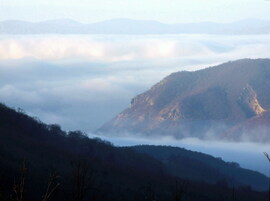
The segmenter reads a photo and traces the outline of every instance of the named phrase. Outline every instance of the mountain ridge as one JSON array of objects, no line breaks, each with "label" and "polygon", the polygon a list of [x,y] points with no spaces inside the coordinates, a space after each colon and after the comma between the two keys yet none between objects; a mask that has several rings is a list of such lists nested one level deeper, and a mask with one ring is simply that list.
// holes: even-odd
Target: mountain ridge
[{"label": "mountain ridge", "polygon": [[270,34],[270,21],[255,19],[248,19],[227,23],[207,22],[185,23],[179,23],[167,24],[152,20],[140,20],[121,18],[106,20],[93,23],[82,23],[69,19],[63,19],[49,20],[37,22],[30,22],[19,20],[6,20],[0,22],[0,34],[40,34],[44,33],[67,34],[194,34],[198,33],[203,34],[223,34],[228,35],[261,34]]},{"label": "mountain ridge", "polygon": [[[123,111],[112,120],[99,129],[98,132],[113,133],[121,132],[134,133],[141,133],[145,135],[172,135],[178,138],[182,138],[186,136],[204,138],[211,129],[218,133],[225,133],[226,130],[251,118],[259,115],[269,110],[270,106],[270,97],[267,92],[269,91],[270,83],[269,74],[270,76],[270,59],[243,59],[235,61],[229,62],[213,67],[191,72],[184,71],[173,73],[156,84],[147,91],[137,96],[131,100],[130,107]],[[269,136],[265,136],[269,141]]]},{"label": "mountain ridge", "polygon": [[[215,178],[215,174],[221,174],[223,178],[234,178],[234,182],[229,185],[236,185],[238,178],[244,176],[242,175],[247,174],[244,178],[249,178],[248,172],[249,170],[242,168],[241,174],[239,171],[240,165],[234,162],[224,162],[221,158],[217,158],[200,152],[193,151],[178,147],[171,146],[149,145],[138,145],[136,146],[132,146],[131,148],[140,153],[146,154],[159,160],[162,161],[173,174],[182,178],[203,180],[213,182],[219,182]],[[194,169],[191,174],[190,169]],[[254,175],[250,177],[256,178],[256,176]],[[202,167],[205,169],[202,172]]]},{"label": "mountain ridge", "polygon": [[[25,175],[25,199],[30,201],[40,199],[46,183],[46,178],[50,175],[50,171],[54,171],[57,175],[57,181],[60,185],[56,192],[51,198],[52,201],[57,200],[69,200],[76,192],[73,187],[74,183],[74,171],[86,171],[87,176],[81,176],[87,189],[82,195],[85,200],[122,201],[128,200],[132,201],[145,200],[144,198],[150,194],[155,196],[157,201],[173,200],[174,192],[171,192],[175,182],[186,184],[188,181],[188,190],[183,189],[189,201],[197,201],[199,196],[201,201],[222,201],[226,200],[221,194],[226,197],[231,195],[233,188],[240,200],[267,200],[266,192],[264,192],[268,186],[268,177],[257,172],[243,169],[235,164],[230,163],[226,163],[209,155],[189,151],[182,149],[170,150],[166,147],[159,147],[155,152],[158,156],[161,152],[170,158],[172,152],[176,154],[175,163],[167,164],[162,159],[158,159],[134,149],[134,147],[116,147],[109,143],[98,139],[90,139],[79,131],[64,132],[59,125],[47,125],[35,118],[28,116],[20,108],[16,111],[0,103],[0,176],[1,180],[0,185],[0,200],[9,200],[16,178],[20,177],[19,169],[21,161],[25,161],[27,171]],[[196,165],[193,178],[185,179],[178,173],[172,171],[179,167],[183,154],[190,161],[183,166],[185,171],[187,165],[197,164],[201,164],[200,169]],[[212,168],[208,166],[206,161],[202,164],[205,159],[210,159],[215,164],[222,164],[230,168],[237,173],[241,173],[234,179],[227,176],[223,176],[221,167]],[[211,180],[204,176],[204,169],[208,170],[212,170]],[[151,192],[143,190],[149,188]],[[84,169],[76,169],[80,167]],[[257,191],[252,190],[253,187]]]}]

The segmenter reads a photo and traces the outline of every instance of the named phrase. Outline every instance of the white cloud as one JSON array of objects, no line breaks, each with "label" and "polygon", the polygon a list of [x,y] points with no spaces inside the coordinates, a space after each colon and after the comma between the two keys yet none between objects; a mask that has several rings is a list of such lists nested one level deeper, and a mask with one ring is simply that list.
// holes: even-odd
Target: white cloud
[{"label": "white cloud", "polygon": [[[0,36],[0,101],[14,107],[21,107],[28,113],[39,118],[47,123],[58,123],[65,129],[89,131],[93,131],[128,106],[132,97],[146,90],[165,76],[173,72],[181,70],[194,70],[235,59],[246,58],[270,57],[270,39],[268,35],[240,36],[188,35],[139,36],[60,36],[46,35],[48,36]],[[118,145],[151,144],[164,144],[178,146],[211,154],[218,157],[220,156],[228,161],[237,161],[244,167],[267,173],[268,167],[262,152],[266,151],[270,153],[269,145],[246,143],[230,143],[210,141],[203,141],[196,139],[187,139],[179,141],[168,137],[156,139],[106,138]]]},{"label": "white cloud", "polygon": [[164,77],[175,71],[184,70],[195,70],[231,60],[245,58],[270,57],[270,38],[266,36],[225,36],[203,35],[174,35],[116,36],[62,36],[49,35],[33,36],[13,36],[0,36],[0,101],[4,102],[11,106],[23,108],[30,113],[51,124],[53,119],[67,129],[81,129],[86,131],[95,129],[129,105],[131,98],[149,88]]},{"label": "white cloud", "polygon": [[237,36],[191,35],[144,36],[132,36],[130,40],[127,36],[50,36],[11,36],[14,38],[6,37],[2,37],[0,41],[0,59],[19,59],[27,57],[43,60],[83,59],[89,61],[105,61],[109,62],[126,61],[149,59],[193,58],[214,57],[232,58],[245,56],[248,57],[255,56],[253,57],[269,56],[270,38],[266,35],[241,37]]}]

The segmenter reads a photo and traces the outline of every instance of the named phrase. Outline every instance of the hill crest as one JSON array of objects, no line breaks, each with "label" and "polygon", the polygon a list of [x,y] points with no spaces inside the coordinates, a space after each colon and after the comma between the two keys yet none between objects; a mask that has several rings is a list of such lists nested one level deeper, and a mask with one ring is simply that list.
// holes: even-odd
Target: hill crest
[{"label": "hill crest", "polygon": [[270,84],[270,59],[243,59],[229,62],[216,66],[192,72],[178,72],[171,74],[155,85],[149,90],[137,96],[131,100],[130,107],[126,109],[109,122],[99,129],[98,132],[111,133],[125,132],[132,133],[140,133],[146,135],[172,135],[178,138],[187,136],[204,138],[211,129],[220,134],[217,138],[228,129],[266,112],[270,109],[270,96],[269,92]]}]

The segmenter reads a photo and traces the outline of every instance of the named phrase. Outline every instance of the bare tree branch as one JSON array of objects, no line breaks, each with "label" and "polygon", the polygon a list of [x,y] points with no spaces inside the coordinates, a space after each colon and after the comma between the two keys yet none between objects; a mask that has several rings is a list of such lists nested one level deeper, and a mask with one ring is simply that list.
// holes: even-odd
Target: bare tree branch
[{"label": "bare tree branch", "polygon": [[43,197],[43,201],[49,201],[49,200],[51,196],[57,188],[59,186],[59,182],[58,184],[57,179],[59,176],[58,177],[54,171],[53,171],[50,176],[48,182],[47,190],[46,191]]},{"label": "bare tree branch", "polygon": [[264,153],[264,154],[270,163],[270,158],[268,154],[265,152]]},{"label": "bare tree branch", "polygon": [[27,171],[26,164],[25,160],[24,159],[22,165],[21,170],[21,174],[20,179],[17,185],[16,182],[14,182],[13,189],[15,196],[15,198],[12,198],[16,201],[23,201],[24,193],[25,180],[25,176]]}]

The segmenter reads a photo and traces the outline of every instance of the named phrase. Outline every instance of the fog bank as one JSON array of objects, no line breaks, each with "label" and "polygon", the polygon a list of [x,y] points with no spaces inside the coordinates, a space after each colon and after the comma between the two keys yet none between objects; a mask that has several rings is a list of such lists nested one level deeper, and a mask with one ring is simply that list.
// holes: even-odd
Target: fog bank
[{"label": "fog bank", "polygon": [[111,119],[122,110],[129,106],[130,101],[133,97],[146,90],[169,74],[178,71],[199,69],[236,59],[247,58],[270,57],[270,37],[266,35],[237,36],[207,35],[182,35],[108,35],[104,36],[86,35],[40,35],[30,36],[0,35],[0,100],[9,106],[23,108],[28,114],[39,117],[43,122],[60,124],[65,130],[82,130],[88,132],[96,129]]},{"label": "fog bank", "polygon": [[175,139],[171,137],[140,138],[130,137],[118,137],[98,136],[91,134],[88,135],[91,137],[99,137],[102,139],[107,140],[111,142],[116,146],[123,146],[146,145],[163,145],[174,146],[188,149],[189,150],[196,151],[204,153],[209,154],[215,157],[219,157],[228,162],[235,162],[239,163],[241,167],[257,171],[269,176],[269,172],[270,164],[262,152],[266,152],[270,153],[270,144],[266,144],[247,142],[231,142],[212,140],[201,140],[197,138],[188,138],[180,140]]}]

